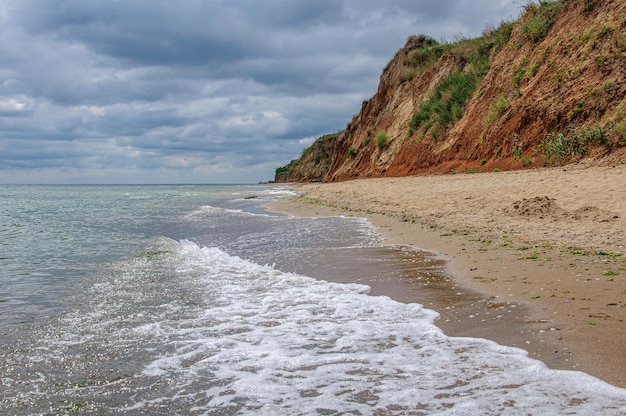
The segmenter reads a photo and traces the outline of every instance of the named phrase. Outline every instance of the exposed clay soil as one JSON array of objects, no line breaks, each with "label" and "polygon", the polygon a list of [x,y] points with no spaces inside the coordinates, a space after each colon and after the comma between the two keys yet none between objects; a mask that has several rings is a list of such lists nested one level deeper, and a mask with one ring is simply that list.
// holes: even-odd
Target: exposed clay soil
[{"label": "exposed clay soil", "polygon": [[[460,68],[464,71],[472,70],[466,58],[473,50],[454,50],[444,55],[430,67],[411,79],[405,79],[407,54],[415,47],[414,37],[399,51],[382,72],[378,89],[373,97],[363,103],[361,110],[348,124],[346,131],[335,140],[319,140],[299,159],[289,164],[290,173],[281,175],[280,181],[339,181],[357,178],[406,176],[427,173],[447,173],[467,170],[487,172],[495,170],[517,170],[575,162],[583,158],[587,164],[604,165],[618,164],[626,160],[626,112],[626,6],[626,2],[619,0],[593,1],[591,10],[584,9],[580,2],[567,2],[543,40],[532,41],[524,34],[523,23],[531,17],[525,13],[515,25],[508,42],[492,59],[490,69],[465,107],[462,118],[436,137],[409,133],[409,121],[433,92],[438,84]],[[564,158],[549,156],[542,144],[549,132],[568,134],[595,127],[602,128],[607,143],[590,144],[583,155],[576,153]],[[386,131],[391,140],[385,148],[377,145],[376,134]]]}]

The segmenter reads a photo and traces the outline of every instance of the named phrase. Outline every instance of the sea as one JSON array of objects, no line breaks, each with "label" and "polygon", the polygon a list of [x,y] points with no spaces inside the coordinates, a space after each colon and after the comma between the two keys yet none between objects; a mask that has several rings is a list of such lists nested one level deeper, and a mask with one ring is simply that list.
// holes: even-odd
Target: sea
[{"label": "sea", "polygon": [[[401,279],[410,248],[389,247],[365,218],[343,217],[298,218],[267,212],[264,204],[296,195],[288,186],[260,185],[174,185],[74,186],[0,185],[0,415],[556,415],[626,415],[626,391],[581,372],[551,370],[522,350],[483,339],[446,336],[437,325],[437,313],[417,303],[403,302],[372,293],[369,283],[378,279]],[[426,260],[411,267],[426,278],[437,270]]]}]

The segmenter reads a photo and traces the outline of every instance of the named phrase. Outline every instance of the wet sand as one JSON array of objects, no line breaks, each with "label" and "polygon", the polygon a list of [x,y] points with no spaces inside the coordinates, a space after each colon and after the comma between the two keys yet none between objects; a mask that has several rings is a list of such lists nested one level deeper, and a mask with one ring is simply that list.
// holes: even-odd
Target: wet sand
[{"label": "wet sand", "polygon": [[389,245],[410,246],[433,253],[447,272],[428,280],[413,278],[414,263],[421,260],[406,257],[406,279],[396,284],[372,285],[372,294],[386,295],[403,302],[418,302],[441,314],[437,324],[449,335],[487,338],[504,345],[520,347],[552,368],[584,371],[617,386],[626,387],[626,205],[626,165],[616,167],[588,168],[556,168],[527,171],[357,180],[337,183],[296,185],[305,195],[272,203],[269,209],[299,216],[351,215],[367,217],[379,230]]}]

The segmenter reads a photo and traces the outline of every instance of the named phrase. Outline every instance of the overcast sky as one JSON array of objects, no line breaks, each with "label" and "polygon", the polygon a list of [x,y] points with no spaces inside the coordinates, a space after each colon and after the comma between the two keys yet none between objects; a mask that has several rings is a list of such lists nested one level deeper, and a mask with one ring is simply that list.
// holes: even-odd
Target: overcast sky
[{"label": "overcast sky", "polygon": [[486,27],[517,18],[522,8],[519,0],[89,0],[0,0],[0,183],[254,183],[273,179],[275,168],[297,157],[318,136],[343,129],[365,100],[375,93],[382,69],[410,35],[423,33],[440,40],[479,36]]}]

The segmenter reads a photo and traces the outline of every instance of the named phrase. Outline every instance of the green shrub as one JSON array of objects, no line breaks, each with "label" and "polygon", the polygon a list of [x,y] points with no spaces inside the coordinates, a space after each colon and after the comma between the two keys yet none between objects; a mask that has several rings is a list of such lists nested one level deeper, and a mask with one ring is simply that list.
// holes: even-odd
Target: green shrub
[{"label": "green shrub", "polygon": [[543,139],[542,144],[544,155],[548,158],[554,158],[560,161],[579,155],[584,155],[587,153],[589,144],[598,144],[603,145],[607,143],[608,139],[606,135],[600,126],[590,127],[584,127],[580,130],[573,124],[568,127],[569,135],[559,132],[552,132],[547,134]]},{"label": "green shrub", "polygon": [[490,108],[487,118],[487,124],[490,124],[500,117],[509,107],[511,100],[501,95],[496,101]]},{"label": "green shrub", "polygon": [[412,80],[414,78],[415,74],[415,69],[413,68],[407,67],[409,68],[405,68],[403,73],[401,77],[400,78],[400,83],[401,83]]},{"label": "green shrub", "polygon": [[444,126],[454,121],[458,121],[462,117],[463,109],[467,100],[472,96],[479,82],[478,78],[475,74],[468,72],[458,71],[442,81],[435,89],[430,98],[421,106],[419,111],[413,116],[409,124],[410,129],[414,131],[421,127],[424,127],[424,133],[428,131],[434,123]]},{"label": "green shrub", "polygon": [[613,32],[614,30],[612,27],[608,26],[603,26],[599,31],[597,35],[597,39],[600,39],[606,36],[610,36]]},{"label": "green shrub", "polygon": [[351,146],[350,146],[347,152],[347,156],[351,159],[352,159],[357,155],[358,151],[355,147]]},{"label": "green shrub", "polygon": [[390,142],[390,138],[386,131],[382,130],[384,131],[381,131],[377,134],[376,139],[377,146],[379,150],[383,150],[389,147]]},{"label": "green shrub", "polygon": [[415,113],[409,122],[409,134],[412,135],[421,129],[421,135],[428,132],[435,139],[444,135],[450,123],[461,120],[466,102],[473,96],[478,86],[489,70],[492,58],[509,40],[514,26],[513,22],[502,22],[497,29],[486,29],[481,37],[473,40],[467,39],[462,39],[455,43],[443,45],[427,42],[423,47],[411,52],[405,61],[405,65],[415,62],[432,64],[438,60],[444,52],[457,57],[460,64],[457,70],[438,84],[429,98],[420,105],[419,111]]},{"label": "green shrub", "polygon": [[512,22],[502,21],[500,25],[496,29],[492,30],[486,30],[483,35],[488,41],[492,42],[493,46],[499,49],[505,45],[509,40],[513,29],[516,23]]},{"label": "green shrub", "polygon": [[278,167],[277,169],[276,167],[275,173],[278,174],[285,173],[289,172],[289,169],[285,167]]},{"label": "green shrub", "polygon": [[581,8],[581,12],[584,13],[589,12],[593,10],[594,4],[593,0],[578,0],[581,4],[582,2]]},{"label": "green shrub", "polygon": [[615,125],[614,128],[615,134],[616,132],[620,139],[621,140],[626,140],[626,122],[622,122]]},{"label": "green shrub", "polygon": [[556,0],[540,0],[539,3],[530,3],[525,6],[525,15],[522,20],[521,26],[524,34],[528,39],[534,42],[538,42],[544,39],[547,33],[554,23],[558,15],[564,6],[566,4],[562,1]]},{"label": "green shrub", "polygon": [[607,143],[608,138],[603,130],[600,126],[596,126],[592,127],[583,127],[580,132],[580,140],[586,143],[590,142],[600,144],[602,145]]},{"label": "green shrub", "polygon": [[571,142],[562,132],[554,133],[556,132],[551,132],[546,135],[542,141],[543,150],[546,157],[549,158],[553,157],[559,160],[561,160],[569,156],[571,156],[573,147]]},{"label": "green shrub", "polygon": [[535,158],[531,158],[527,156],[523,156],[522,159],[522,164],[525,168],[526,167],[533,165],[535,162]]},{"label": "green shrub", "polygon": [[449,44],[441,44],[434,39],[423,35],[410,36],[407,43],[408,47],[404,61],[405,66],[417,69],[423,72],[428,67],[437,61],[449,48]]}]

